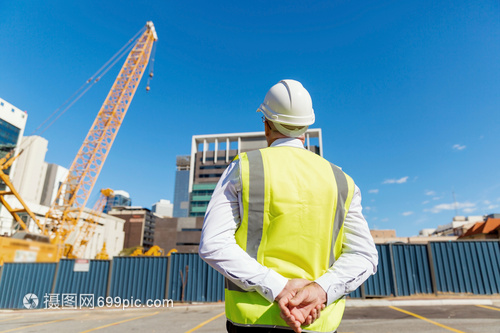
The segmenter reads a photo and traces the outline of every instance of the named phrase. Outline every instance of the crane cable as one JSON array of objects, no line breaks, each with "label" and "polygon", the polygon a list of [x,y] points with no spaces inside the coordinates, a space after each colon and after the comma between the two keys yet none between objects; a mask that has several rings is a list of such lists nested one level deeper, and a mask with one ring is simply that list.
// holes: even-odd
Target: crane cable
[{"label": "crane cable", "polygon": [[156,49],[156,40],[153,44],[153,48],[151,54],[149,64],[149,73],[147,82],[146,91],[149,91],[150,89],[150,82],[153,77],[154,73],[153,74],[154,69],[154,65]]},{"label": "crane cable", "polygon": [[[74,104],[96,83],[121,59],[134,47],[139,37],[147,27],[143,27],[117,52],[93,75],[62,104],[29,135],[41,135],[49,128]],[[56,115],[56,117],[51,122],[42,129],[43,126]]]}]

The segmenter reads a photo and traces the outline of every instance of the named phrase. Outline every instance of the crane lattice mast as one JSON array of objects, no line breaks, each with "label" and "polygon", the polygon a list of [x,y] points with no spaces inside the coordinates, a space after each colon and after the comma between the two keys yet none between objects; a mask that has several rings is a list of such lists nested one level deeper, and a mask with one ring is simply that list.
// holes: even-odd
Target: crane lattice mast
[{"label": "crane lattice mast", "polygon": [[109,93],[71,166],[66,180],[60,187],[56,198],[46,216],[46,223],[54,236],[53,243],[64,244],[77,224],[120,127],[133,97],[147,66],[153,45],[157,38],[153,22],[148,22],[142,35],[138,38],[137,42],[129,54]]}]

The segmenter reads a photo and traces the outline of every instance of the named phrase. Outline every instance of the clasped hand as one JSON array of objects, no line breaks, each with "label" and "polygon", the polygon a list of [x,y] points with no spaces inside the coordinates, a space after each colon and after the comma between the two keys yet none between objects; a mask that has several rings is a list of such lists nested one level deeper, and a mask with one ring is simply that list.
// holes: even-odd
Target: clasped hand
[{"label": "clasped hand", "polygon": [[280,316],[295,332],[300,333],[302,325],[310,325],[317,319],[320,317],[320,312],[324,309],[327,298],[325,291],[316,283],[305,279],[290,279],[287,283],[284,289],[276,298],[281,311]]}]

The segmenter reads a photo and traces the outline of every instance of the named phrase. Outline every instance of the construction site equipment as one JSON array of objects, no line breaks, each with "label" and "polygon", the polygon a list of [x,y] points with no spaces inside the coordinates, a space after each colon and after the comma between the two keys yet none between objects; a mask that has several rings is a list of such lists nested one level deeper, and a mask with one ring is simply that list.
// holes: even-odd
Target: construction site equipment
[{"label": "construction site equipment", "polygon": [[[29,208],[19,194],[13,185],[8,175],[3,171],[10,168],[15,160],[21,155],[22,151],[16,156],[11,157],[13,150],[6,155],[0,159],[0,178],[5,185],[6,185],[7,189],[0,191],[0,201],[5,208],[9,211],[20,228],[27,231],[28,227],[19,215],[19,213],[24,213],[28,214],[31,219],[36,223],[38,227],[41,231],[43,235],[48,236],[48,232],[46,231],[44,227],[38,220],[33,212]],[[4,197],[11,196],[17,199],[18,202],[22,208],[13,208]]]},{"label": "construction site equipment", "polygon": [[174,248],[175,249],[172,249],[168,252],[166,256],[168,257],[172,255],[171,254],[179,252],[178,251],[178,250]]},{"label": "construction site equipment", "polygon": [[[84,223],[74,231],[77,233],[75,241],[71,244],[65,244],[64,255],[67,258],[81,258],[89,242],[94,235],[98,220],[101,218],[104,208],[109,198],[113,197],[114,191],[110,189],[101,189],[99,198],[93,208],[91,213],[86,219],[82,221]],[[103,248],[100,253],[101,256],[107,256],[104,242]]]},{"label": "construction site equipment", "polygon": [[[0,178],[6,186],[5,190],[0,191],[0,201],[4,207],[8,210],[16,222],[18,228],[25,230],[16,233],[11,237],[0,237],[0,267],[5,262],[54,262],[58,260],[57,255],[58,246],[50,243],[49,235],[47,231],[26,204],[12,184],[9,177],[4,171],[10,168],[14,161],[20,154],[11,158],[12,152],[0,159]],[[18,213],[25,213],[33,220],[41,231],[41,234],[28,233],[29,228]],[[18,200],[18,206],[23,208],[13,208],[5,198],[9,196]]]},{"label": "construction site equipment", "polygon": [[127,58],[105,101],[87,135],[69,170],[68,177],[61,186],[54,202],[46,215],[46,223],[52,232],[54,242],[63,245],[77,225],[83,210],[116,136],[136,90],[147,66],[153,45],[157,38],[153,23],[148,21],[146,28]]},{"label": "construction site equipment", "polygon": [[106,249],[106,242],[103,243],[103,247],[101,251],[96,255],[95,259],[104,260],[108,260],[109,258],[109,256]]},{"label": "construction site equipment", "polygon": [[[73,252],[79,253],[76,247],[86,244],[87,231],[80,231],[83,236],[74,243],[67,245],[69,236],[75,231],[89,197],[132,100],[147,66],[154,43],[158,38],[153,23],[149,21],[127,57],[115,81],[70,168],[67,178],[61,185],[54,201],[46,215],[45,225],[39,224],[33,213],[29,216],[36,222],[42,234],[50,236],[50,243],[57,245],[56,260],[64,256],[72,256]],[[6,176],[1,178],[9,188],[9,193],[0,193],[0,199],[4,205],[14,217],[24,231],[28,231],[27,227],[20,218],[16,219],[15,215],[21,211],[29,213],[29,210]],[[23,210],[15,209],[5,204],[4,195],[11,194],[10,192],[16,196],[24,208]],[[11,250],[16,251],[15,245]]]},{"label": "construction site equipment", "polygon": [[153,245],[148,251],[144,252],[142,247],[138,247],[130,256],[162,256],[166,253],[165,252],[163,249],[156,245]]}]

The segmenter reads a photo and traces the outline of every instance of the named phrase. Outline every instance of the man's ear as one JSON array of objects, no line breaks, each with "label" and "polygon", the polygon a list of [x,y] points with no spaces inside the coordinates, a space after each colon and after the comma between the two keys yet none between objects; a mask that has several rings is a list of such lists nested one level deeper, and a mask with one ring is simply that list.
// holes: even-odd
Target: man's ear
[{"label": "man's ear", "polygon": [[269,124],[267,120],[264,122],[265,128],[265,135],[268,136],[271,134],[271,129]]}]

